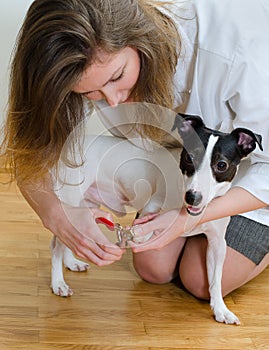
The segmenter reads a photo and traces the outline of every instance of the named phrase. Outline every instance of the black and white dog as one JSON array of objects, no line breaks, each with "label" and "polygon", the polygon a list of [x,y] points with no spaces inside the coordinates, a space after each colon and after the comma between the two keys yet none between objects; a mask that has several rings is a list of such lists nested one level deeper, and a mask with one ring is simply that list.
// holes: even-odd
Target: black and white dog
[{"label": "black and white dog", "polygon": [[[240,161],[254,150],[257,143],[262,151],[261,136],[254,133],[248,129],[238,128],[229,133],[224,133],[207,128],[200,117],[190,116],[185,116],[183,120],[179,114],[176,118],[173,129],[177,129],[183,140],[183,149],[180,159],[180,168],[184,176],[185,190],[184,203],[190,216],[198,216],[202,214],[206,206],[213,198],[224,195],[231,186],[231,182],[235,177]],[[191,236],[195,234],[204,233],[207,237],[208,242],[207,255],[207,272],[209,285],[210,299],[210,305],[218,322],[224,322],[227,324],[240,324],[239,320],[226,306],[222,297],[221,286],[222,272],[226,251],[225,234],[230,218],[226,217],[221,219],[205,223],[184,234],[184,236]]]},{"label": "black and white dog", "polygon": [[[235,175],[240,161],[255,149],[257,143],[262,149],[260,136],[247,129],[239,128],[229,133],[223,133],[207,128],[200,117],[177,115],[172,131],[178,132],[183,142],[183,149],[179,148],[171,149],[161,148],[151,152],[135,146],[127,140],[108,136],[103,136],[88,138],[84,146],[87,162],[79,170],[65,167],[62,179],[55,184],[55,192],[63,202],[73,206],[95,206],[104,205],[119,215],[125,214],[124,205],[133,206],[142,216],[148,213],[158,212],[176,208],[181,208],[182,204],[186,205],[190,217],[201,215],[207,204],[215,197],[223,195],[231,187],[231,182]],[[217,321],[229,324],[240,324],[238,319],[226,306],[221,295],[221,283],[223,263],[225,257],[226,245],[224,237],[229,218],[225,218],[201,225],[183,235],[188,236],[204,233],[208,238],[207,261],[207,267],[210,296],[210,303]],[[67,247],[54,237],[51,244],[52,258],[52,271],[51,288],[56,295],[69,296],[73,293],[64,280],[63,274],[62,263],[68,268],[74,271],[85,271],[88,265],[75,258]]]}]

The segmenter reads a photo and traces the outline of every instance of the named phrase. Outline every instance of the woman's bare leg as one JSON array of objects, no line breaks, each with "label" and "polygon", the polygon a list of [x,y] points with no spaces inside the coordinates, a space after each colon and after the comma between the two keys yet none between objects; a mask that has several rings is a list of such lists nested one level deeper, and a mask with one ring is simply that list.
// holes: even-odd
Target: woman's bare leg
[{"label": "woman's bare leg", "polygon": [[[195,296],[202,299],[209,299],[208,284],[206,269],[206,258],[207,240],[205,236],[199,235],[198,236],[190,237],[185,246],[183,255],[180,263],[179,270],[180,277],[183,284],[188,291]],[[246,257],[233,249],[227,246],[227,251],[223,269],[222,286],[222,292],[224,296],[248,282],[262,272],[269,265],[269,254],[266,255],[259,265],[257,265]]]},{"label": "woman's bare leg", "polygon": [[178,238],[165,247],[159,250],[154,250],[133,254],[133,259],[134,267],[140,277],[146,281],[153,283],[161,284],[170,282],[174,278],[178,275],[178,260],[185,243],[187,239],[183,238]]}]

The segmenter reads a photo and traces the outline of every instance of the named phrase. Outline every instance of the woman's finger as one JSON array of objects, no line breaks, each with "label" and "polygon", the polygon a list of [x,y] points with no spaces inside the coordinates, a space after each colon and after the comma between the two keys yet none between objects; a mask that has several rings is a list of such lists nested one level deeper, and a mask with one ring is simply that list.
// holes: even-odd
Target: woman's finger
[{"label": "woman's finger", "polygon": [[[117,246],[112,247],[102,246],[93,241],[91,241],[85,246],[86,245],[77,246],[74,251],[77,256],[83,259],[85,259],[99,266],[109,265],[110,264],[120,259],[123,253],[123,251]],[[105,247],[105,249],[102,248]]]}]

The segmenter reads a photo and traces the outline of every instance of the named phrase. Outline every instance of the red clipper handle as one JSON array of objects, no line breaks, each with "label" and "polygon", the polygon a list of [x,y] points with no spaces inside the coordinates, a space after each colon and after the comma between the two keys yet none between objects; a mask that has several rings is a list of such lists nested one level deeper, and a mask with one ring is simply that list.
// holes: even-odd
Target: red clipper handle
[{"label": "red clipper handle", "polygon": [[111,221],[103,217],[100,217],[95,220],[97,224],[105,224],[110,230],[114,230],[115,228],[114,223]]}]

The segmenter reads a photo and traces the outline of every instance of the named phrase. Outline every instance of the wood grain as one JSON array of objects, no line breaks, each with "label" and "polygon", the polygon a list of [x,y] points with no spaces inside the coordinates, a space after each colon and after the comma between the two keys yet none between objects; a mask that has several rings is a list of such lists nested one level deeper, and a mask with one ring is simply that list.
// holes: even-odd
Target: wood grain
[{"label": "wood grain", "polygon": [[[38,218],[25,201],[14,184],[10,186],[1,184],[0,189],[0,275],[1,281],[0,304],[0,350],[22,349],[33,350],[112,350],[172,350],[176,349],[217,350],[231,349],[264,350],[269,348],[269,267],[254,280],[225,298],[226,303],[240,318],[242,324],[238,326],[228,326],[214,321],[208,303],[197,300],[174,284],[154,285],[141,281],[133,269],[131,251],[127,252],[122,260],[110,266],[99,268],[92,265],[88,272],[84,273],[65,272],[66,279],[76,292],[71,298],[61,298],[52,294],[49,287],[50,279],[50,256],[49,245],[51,234],[43,228]],[[3,171],[0,175],[1,183],[6,179]]]}]

